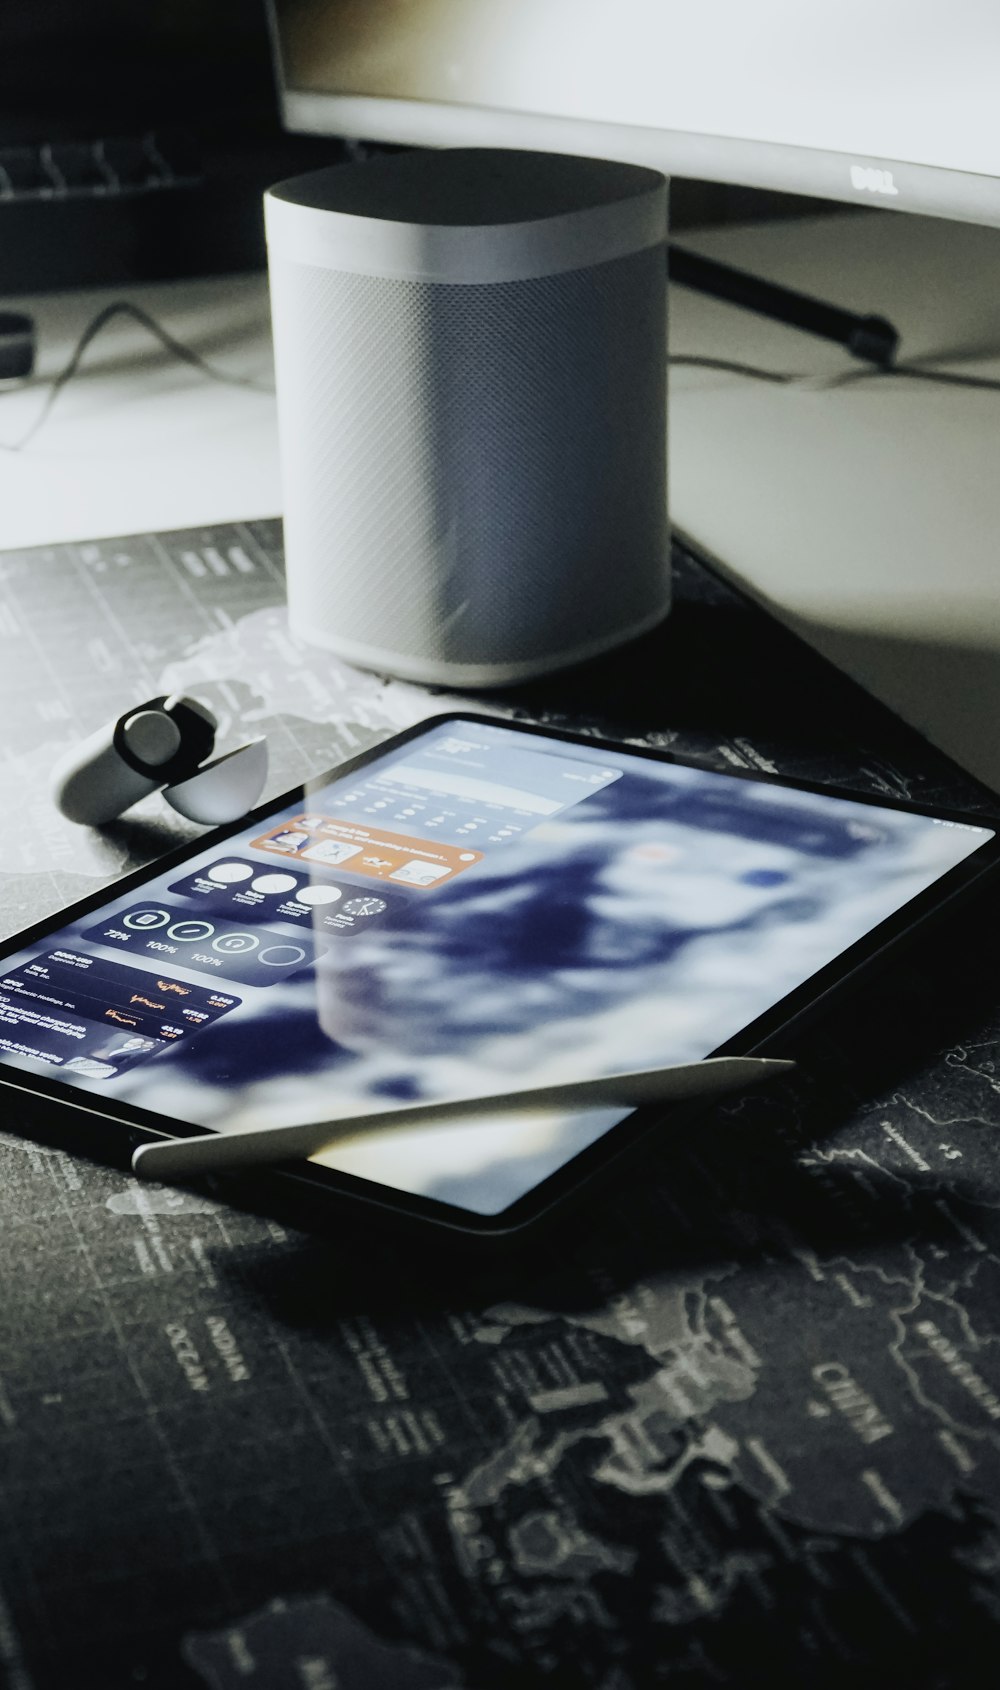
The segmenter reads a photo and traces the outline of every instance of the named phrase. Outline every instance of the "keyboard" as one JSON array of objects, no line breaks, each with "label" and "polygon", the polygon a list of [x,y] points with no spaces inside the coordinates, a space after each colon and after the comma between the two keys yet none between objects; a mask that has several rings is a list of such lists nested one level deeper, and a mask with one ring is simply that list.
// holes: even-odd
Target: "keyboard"
[{"label": "keyboard", "polygon": [[0,147],[0,205],[13,202],[117,198],[197,185],[204,180],[199,150],[193,136],[183,132],[148,131],[140,135],[113,136],[89,141],[56,141],[27,145]]}]

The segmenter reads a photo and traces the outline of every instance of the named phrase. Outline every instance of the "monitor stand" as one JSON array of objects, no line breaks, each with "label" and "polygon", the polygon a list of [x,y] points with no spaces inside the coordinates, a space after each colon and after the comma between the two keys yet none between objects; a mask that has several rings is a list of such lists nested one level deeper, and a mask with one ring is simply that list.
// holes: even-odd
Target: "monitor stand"
[{"label": "monitor stand", "polygon": [[[682,365],[671,372],[669,459],[673,524],[728,576],[986,784],[1000,787],[1000,394],[874,374],[839,387],[782,386]],[[901,332],[900,360],[1000,379],[1000,230],[874,211],[684,235],[685,246],[854,309],[889,316]],[[849,355],[814,338],[681,288],[671,293],[671,349],[825,378],[862,369]]]}]

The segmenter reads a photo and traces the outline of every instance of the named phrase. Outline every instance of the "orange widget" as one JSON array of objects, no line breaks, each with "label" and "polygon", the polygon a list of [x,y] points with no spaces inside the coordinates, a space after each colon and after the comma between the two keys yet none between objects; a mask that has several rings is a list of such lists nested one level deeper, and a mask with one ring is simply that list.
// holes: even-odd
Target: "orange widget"
[{"label": "orange widget", "polygon": [[349,873],[416,888],[428,888],[442,884],[482,859],[482,853],[470,849],[369,828],[359,824],[306,813],[250,842],[254,848],[327,869],[345,868]]}]

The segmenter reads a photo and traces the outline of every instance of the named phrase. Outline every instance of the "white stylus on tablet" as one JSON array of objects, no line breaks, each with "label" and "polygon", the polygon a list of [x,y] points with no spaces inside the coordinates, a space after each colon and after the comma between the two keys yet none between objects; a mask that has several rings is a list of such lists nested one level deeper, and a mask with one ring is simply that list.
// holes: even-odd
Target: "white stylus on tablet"
[{"label": "white stylus on tablet", "polygon": [[307,1157],[343,1138],[363,1132],[428,1127],[465,1120],[471,1115],[555,1107],[635,1106],[656,1102],[680,1102],[748,1087],[796,1066],[792,1060],[733,1056],[585,1079],[554,1083],[501,1093],[430,1102],[408,1103],[324,1121],[290,1125],[250,1127],[143,1144],[133,1152],[132,1170],[141,1177],[169,1182],[205,1172]]}]

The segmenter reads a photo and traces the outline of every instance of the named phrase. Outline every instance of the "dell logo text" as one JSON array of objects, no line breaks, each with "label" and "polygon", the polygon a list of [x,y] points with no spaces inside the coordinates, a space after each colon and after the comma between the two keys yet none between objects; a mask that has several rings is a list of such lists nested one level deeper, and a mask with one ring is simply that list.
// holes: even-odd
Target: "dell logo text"
[{"label": "dell logo text", "polygon": [[885,169],[853,165],[849,168],[852,186],[856,189],[891,196],[897,196],[899,191],[894,182],[892,172]]}]

